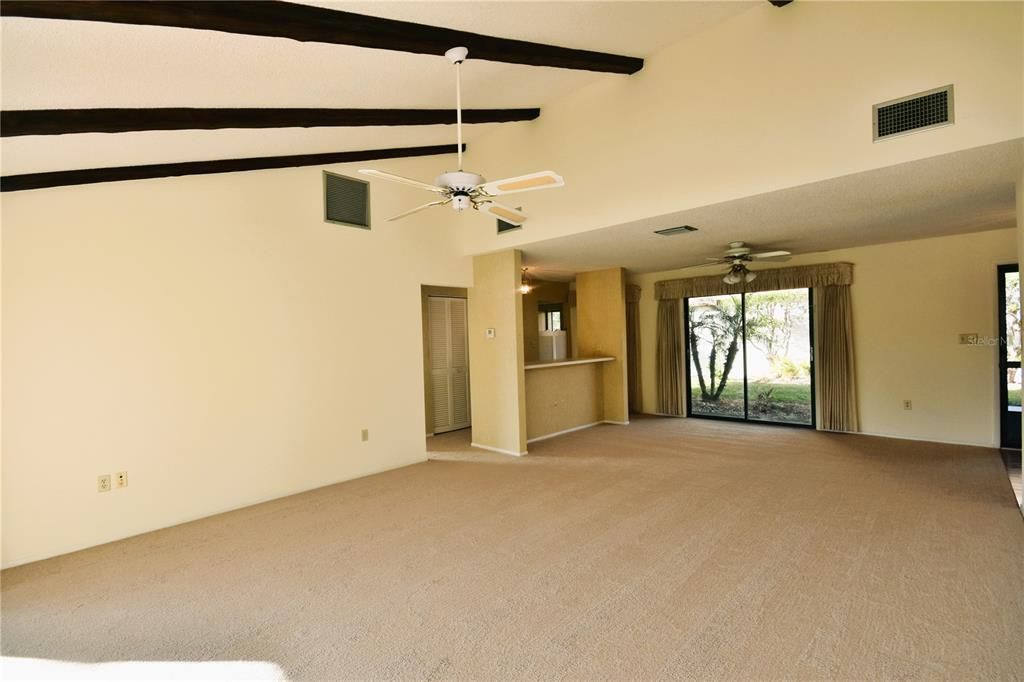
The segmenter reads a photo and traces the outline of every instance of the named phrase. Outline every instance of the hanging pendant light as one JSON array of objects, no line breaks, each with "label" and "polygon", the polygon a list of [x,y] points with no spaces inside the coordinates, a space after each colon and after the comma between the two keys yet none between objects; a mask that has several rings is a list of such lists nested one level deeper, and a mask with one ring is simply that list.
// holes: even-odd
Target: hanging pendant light
[{"label": "hanging pendant light", "polygon": [[526,294],[530,292],[532,288],[529,277],[527,273],[527,268],[523,266],[522,270],[521,285],[519,289],[521,294]]}]

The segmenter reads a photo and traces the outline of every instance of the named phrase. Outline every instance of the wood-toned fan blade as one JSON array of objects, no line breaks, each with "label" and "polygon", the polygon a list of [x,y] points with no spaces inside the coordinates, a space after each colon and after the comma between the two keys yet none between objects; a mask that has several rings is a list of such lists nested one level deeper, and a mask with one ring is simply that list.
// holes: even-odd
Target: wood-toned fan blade
[{"label": "wood-toned fan blade", "polygon": [[769,252],[753,253],[748,255],[752,258],[761,260],[764,259],[782,257],[787,257],[791,255],[791,253],[786,251],[773,251]]},{"label": "wood-toned fan blade", "polygon": [[443,188],[416,180],[372,169],[361,169],[357,172],[367,176],[399,183],[435,192],[443,193],[447,191]]},{"label": "wood-toned fan blade", "polygon": [[565,185],[564,179],[552,171],[543,171],[481,184],[478,188],[488,195],[496,196],[505,194],[560,187]]},{"label": "wood-toned fan blade", "polygon": [[504,205],[489,201],[475,204],[474,207],[481,212],[487,213],[510,224],[521,225],[527,220],[527,216],[520,211]]},{"label": "wood-toned fan blade", "polygon": [[434,206],[446,205],[446,204],[450,203],[451,199],[446,199],[428,203],[391,217],[386,220],[393,221],[410,215]]}]

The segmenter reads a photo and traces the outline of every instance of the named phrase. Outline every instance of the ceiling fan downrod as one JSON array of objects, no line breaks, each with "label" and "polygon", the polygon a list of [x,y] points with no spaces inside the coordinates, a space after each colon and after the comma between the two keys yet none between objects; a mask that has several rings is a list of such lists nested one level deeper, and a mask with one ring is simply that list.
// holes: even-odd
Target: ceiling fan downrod
[{"label": "ceiling fan downrod", "polygon": [[456,66],[456,93],[457,115],[457,142],[458,170],[461,172],[463,168],[462,156],[463,152],[462,122],[461,81],[461,65],[468,56],[468,48],[464,47],[454,47],[445,52],[445,56]]}]

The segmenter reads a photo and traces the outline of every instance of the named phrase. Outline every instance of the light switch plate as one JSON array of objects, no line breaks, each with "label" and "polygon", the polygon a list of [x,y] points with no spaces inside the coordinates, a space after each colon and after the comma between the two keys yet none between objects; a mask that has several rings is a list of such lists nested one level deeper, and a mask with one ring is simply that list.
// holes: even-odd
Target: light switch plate
[{"label": "light switch plate", "polygon": [[495,328],[487,328],[486,331],[486,338],[490,339],[494,339],[496,335],[496,331]]}]

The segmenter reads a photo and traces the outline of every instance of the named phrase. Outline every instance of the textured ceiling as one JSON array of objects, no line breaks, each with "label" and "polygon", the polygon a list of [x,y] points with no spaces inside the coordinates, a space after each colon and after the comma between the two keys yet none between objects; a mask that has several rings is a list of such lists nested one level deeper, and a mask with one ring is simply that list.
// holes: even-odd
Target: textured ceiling
[{"label": "textured ceiling", "polygon": [[[0,20],[3,109],[119,107],[377,107],[442,108],[454,106],[454,73],[443,57],[187,29],[8,17]],[[310,4],[500,36],[643,57],[750,8],[755,2],[722,3],[648,2],[384,2],[354,3],[333,2]],[[1,149],[3,174],[118,165],[424,145],[454,141],[454,128],[436,126],[360,129],[173,131],[110,135],[90,134],[3,139]],[[478,108],[537,106],[601,78],[629,78],[625,76],[471,60],[464,67],[464,106]],[[465,137],[470,143],[489,126],[470,126]]]},{"label": "textured ceiling", "polygon": [[[1015,227],[1015,201],[1014,182],[1021,166],[1024,138],[749,197],[524,246],[524,262],[542,276],[560,280],[574,272],[620,265],[638,273],[660,271],[704,263],[704,258],[720,255],[730,241],[745,241],[760,249],[785,249],[797,254],[995,229]],[[654,230],[686,224],[699,228],[698,232],[666,237],[654,234]]]}]

